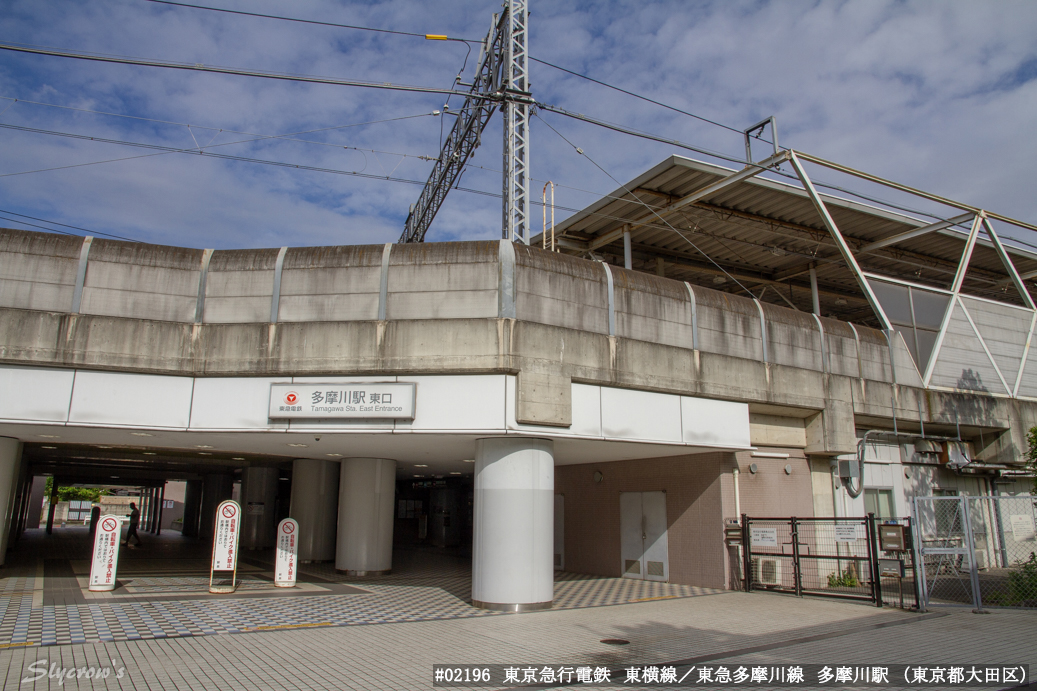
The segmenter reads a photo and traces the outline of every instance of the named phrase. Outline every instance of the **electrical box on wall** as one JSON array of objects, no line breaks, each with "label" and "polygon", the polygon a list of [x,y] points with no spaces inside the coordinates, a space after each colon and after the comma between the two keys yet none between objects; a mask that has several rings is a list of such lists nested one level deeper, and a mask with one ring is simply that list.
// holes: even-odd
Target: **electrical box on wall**
[{"label": "electrical box on wall", "polygon": [[841,478],[854,480],[860,478],[860,465],[854,460],[839,460],[839,474]]}]

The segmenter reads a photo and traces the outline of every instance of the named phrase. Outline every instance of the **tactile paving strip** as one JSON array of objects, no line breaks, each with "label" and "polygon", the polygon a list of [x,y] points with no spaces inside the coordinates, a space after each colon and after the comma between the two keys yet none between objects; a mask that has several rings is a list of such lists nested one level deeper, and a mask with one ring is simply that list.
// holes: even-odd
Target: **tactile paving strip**
[{"label": "tactile paving strip", "polygon": [[[120,641],[225,634],[274,629],[322,626],[349,626],[501,615],[469,605],[471,574],[465,563],[407,569],[387,576],[360,578],[341,576],[329,564],[305,565],[304,570],[333,582],[353,584],[367,592],[355,594],[330,593],[303,597],[252,597],[228,599],[170,599],[124,602],[105,600],[80,604],[32,606],[35,578],[0,578],[0,647],[27,645],[60,645],[101,641]],[[672,584],[556,573],[555,609],[564,609],[621,604],[628,602],[709,594],[721,591]],[[138,593],[158,596],[182,593],[184,588],[198,589],[200,578],[187,576],[151,576],[132,579]],[[250,581],[257,588],[270,586],[266,581]]]}]

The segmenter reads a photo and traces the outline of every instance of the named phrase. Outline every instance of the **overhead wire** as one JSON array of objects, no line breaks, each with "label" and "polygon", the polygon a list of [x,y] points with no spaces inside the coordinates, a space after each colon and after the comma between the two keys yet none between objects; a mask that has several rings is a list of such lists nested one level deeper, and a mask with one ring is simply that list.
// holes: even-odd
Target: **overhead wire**
[{"label": "overhead wire", "polygon": [[[100,231],[95,231],[77,226],[52,221],[3,209],[0,209],[0,214],[8,214],[38,221],[50,224],[82,231],[96,236],[98,235],[133,242],[140,242],[139,240]],[[78,234],[54,229],[3,216],[0,216],[0,218],[20,224],[43,229],[51,232],[69,235],[78,236]]]},{"label": "overhead wire", "polygon": [[212,11],[223,13],[286,21],[291,22],[382,33],[425,38],[431,40],[438,40],[455,41],[469,43],[481,43],[480,40],[449,37],[444,35],[428,34],[359,26],[315,20],[311,20],[221,8],[178,2],[170,0],[146,0],[156,4],[160,4]]},{"label": "overhead wire", "polygon": [[755,299],[752,293],[738,280],[711,257],[671,224],[653,208],[642,201],[631,191],[589,156],[582,148],[577,146],[563,135],[544,119],[536,116],[558,136],[575,150],[579,154],[583,156],[602,172],[622,188],[656,217],[706,259],[748,294]]},{"label": "overhead wire", "polygon": [[[267,78],[383,89],[445,94],[450,95],[481,96],[449,89],[441,90],[425,87],[335,79],[302,75],[291,75],[194,64],[178,63],[63,51],[0,44],[1,49],[101,61]],[[160,4],[293,22],[433,39],[462,42],[467,45],[481,41],[454,37],[310,20],[162,0],[147,0]],[[731,162],[743,164],[742,160],[666,138],[634,130],[542,103],[535,103],[537,107],[622,133],[676,146]],[[739,134],[743,131],[690,112],[537,58],[531,60],[631,96]],[[940,215],[907,207],[842,187],[819,181],[813,181],[816,186],[837,191],[897,210],[939,220],[947,220]],[[781,170],[773,170],[775,174],[791,179],[798,178]],[[768,141],[759,136],[755,136],[762,141]]]},{"label": "overhead wire", "polygon": [[0,49],[10,51],[91,61],[139,66],[143,66],[217,74],[254,77],[275,80],[322,84],[418,93],[451,94],[488,100],[501,100],[495,95],[471,94],[454,90],[420,86],[358,80],[354,80],[308,75],[281,73],[193,63],[186,63],[85,52],[69,51],[46,47],[38,47],[13,43],[0,43]]},{"label": "overhead wire", "polygon": [[[291,134],[306,134],[395,121],[434,115],[435,112],[376,121],[308,130],[284,135],[256,135],[251,139],[198,146],[194,148],[179,148],[171,147],[158,153],[110,159],[10,173],[0,174],[0,178],[103,164],[151,157],[176,153],[205,153],[204,149],[276,139],[315,144],[324,146],[398,156],[419,158],[423,160],[435,160],[434,157],[376,150],[294,138]],[[89,139],[93,141],[106,141],[103,137],[80,135],[28,128],[22,126],[0,123],[0,128],[19,129],[36,133]],[[117,140],[106,142],[132,146],[150,147],[147,145]],[[229,130],[218,130],[244,134],[253,134]],[[204,128],[212,130],[216,128]]]}]

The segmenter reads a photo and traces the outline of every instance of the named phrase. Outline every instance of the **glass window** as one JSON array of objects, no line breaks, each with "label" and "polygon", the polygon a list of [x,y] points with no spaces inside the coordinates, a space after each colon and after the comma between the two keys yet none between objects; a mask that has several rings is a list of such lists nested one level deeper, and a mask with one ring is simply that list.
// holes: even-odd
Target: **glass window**
[{"label": "glass window", "polygon": [[874,513],[877,518],[886,519],[895,517],[894,508],[893,493],[893,489],[874,489],[866,488],[864,492],[865,510],[865,514]]}]

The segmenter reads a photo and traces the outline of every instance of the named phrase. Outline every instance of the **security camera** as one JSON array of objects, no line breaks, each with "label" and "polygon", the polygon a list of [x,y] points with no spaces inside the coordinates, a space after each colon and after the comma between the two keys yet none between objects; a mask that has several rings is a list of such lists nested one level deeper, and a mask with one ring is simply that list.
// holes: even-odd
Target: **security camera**
[{"label": "security camera", "polygon": [[321,438],[320,436],[315,436],[314,439],[315,442],[319,442]]}]

